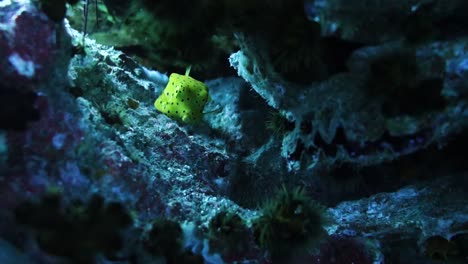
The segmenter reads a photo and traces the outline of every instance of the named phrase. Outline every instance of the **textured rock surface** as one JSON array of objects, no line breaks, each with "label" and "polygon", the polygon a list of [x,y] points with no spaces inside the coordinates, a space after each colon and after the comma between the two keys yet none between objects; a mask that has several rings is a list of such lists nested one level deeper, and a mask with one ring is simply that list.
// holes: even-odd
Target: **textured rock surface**
[{"label": "textured rock surface", "polygon": [[[222,255],[208,248],[207,236],[210,220],[223,209],[236,213],[246,221],[249,232],[255,219],[261,214],[258,206],[271,198],[279,186],[301,186],[308,195],[327,206],[329,221],[325,227],[330,235],[320,247],[320,252],[297,254],[290,263],[334,263],[338,260],[352,260],[358,263],[407,263],[408,258],[417,263],[430,263],[425,242],[436,235],[448,240],[468,233],[466,148],[468,61],[466,31],[459,31],[420,42],[410,39],[400,28],[413,13],[425,11],[422,17],[432,16],[437,25],[464,4],[461,0],[445,5],[440,1],[429,1],[432,5],[411,1],[396,5],[394,1],[367,1],[357,4],[346,1],[315,1],[305,6],[309,16],[321,23],[323,38],[337,36],[344,40],[359,42],[343,63],[344,70],[301,84],[286,80],[271,61],[262,41],[246,33],[236,34],[240,50],[230,56],[230,61],[241,77],[223,77],[205,81],[211,97],[200,126],[183,125],[158,112],[152,105],[168,81],[167,75],[144,68],[124,53],[86,38],[85,48],[79,45],[83,35],[64,24],[53,24],[35,8],[22,2],[0,2],[0,76],[7,91],[16,91],[17,84],[36,95],[29,106],[40,113],[40,118],[21,131],[0,130],[0,238],[2,251],[10,258],[24,258],[12,246],[45,263],[58,263],[62,261],[43,253],[29,233],[16,224],[13,211],[20,203],[52,190],[61,190],[65,205],[73,205],[77,200],[86,201],[96,192],[110,201],[121,202],[131,213],[134,223],[121,258],[123,263],[130,263],[135,244],[145,240],[154,218],[163,217],[181,223],[185,248],[202,255],[207,263],[242,261],[249,263],[270,263],[268,255],[257,247],[251,233],[248,252]],[[459,251],[453,260],[448,252],[446,258],[454,263],[463,263],[463,256]],[[361,16],[364,7],[373,9],[372,15]],[[70,38],[76,54],[70,58]],[[363,27],[369,20],[374,21],[371,27]],[[158,257],[147,256],[149,261],[158,261]]]},{"label": "textured rock surface", "polygon": [[[379,46],[367,46],[355,51],[347,61],[349,72],[333,75],[327,80],[306,85],[299,85],[286,81],[272,68],[262,52],[245,36],[238,36],[243,48],[230,57],[231,64],[238,72],[271,107],[278,109],[286,118],[295,123],[295,128],[283,136],[282,143],[281,156],[290,162],[289,169],[296,170],[314,167],[318,159],[323,165],[339,162],[349,162],[361,165],[369,165],[392,159],[423,149],[429,145],[446,140],[453,134],[466,126],[466,101],[463,95],[466,79],[464,75],[464,63],[467,58],[465,38],[433,42],[413,47],[395,42],[386,43]],[[402,82],[420,82],[414,92],[401,90],[399,98],[386,93],[387,85],[385,78],[380,76],[381,80],[372,81],[375,65],[388,56],[409,56],[417,67],[413,70],[400,67],[394,71],[406,72],[407,77],[393,75],[392,80],[400,77]],[[431,97],[430,91],[433,84],[436,98],[429,102],[424,97]],[[372,91],[381,89],[380,94]]]},{"label": "textured rock surface", "polygon": [[0,5],[0,11],[2,15],[0,19],[0,77],[2,81],[0,85],[1,102],[0,128],[21,130],[25,128],[28,121],[38,120],[42,110],[33,105],[40,91],[51,95],[58,92],[63,84],[64,79],[57,80],[49,76],[56,74],[64,76],[69,60],[69,37],[61,25],[56,25],[51,21],[36,7],[27,1],[3,1]]}]

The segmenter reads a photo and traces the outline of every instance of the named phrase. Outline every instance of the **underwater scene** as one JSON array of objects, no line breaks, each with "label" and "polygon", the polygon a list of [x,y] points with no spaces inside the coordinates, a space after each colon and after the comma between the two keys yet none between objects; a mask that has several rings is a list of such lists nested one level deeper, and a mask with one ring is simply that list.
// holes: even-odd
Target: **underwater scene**
[{"label": "underwater scene", "polygon": [[468,0],[35,0],[0,0],[0,264],[409,264],[468,263]]}]

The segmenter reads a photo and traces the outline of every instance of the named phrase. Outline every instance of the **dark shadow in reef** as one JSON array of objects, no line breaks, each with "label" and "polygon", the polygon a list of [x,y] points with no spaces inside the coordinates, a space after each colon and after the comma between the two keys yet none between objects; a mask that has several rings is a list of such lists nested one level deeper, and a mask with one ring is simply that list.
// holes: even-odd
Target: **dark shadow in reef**
[{"label": "dark shadow in reef", "polygon": [[0,129],[10,130],[14,130],[18,131],[27,129],[29,122],[38,121],[40,117],[40,113],[35,104],[36,98],[38,97],[36,93],[24,87],[5,87],[0,84]]},{"label": "dark shadow in reef", "polygon": [[249,163],[239,160],[233,174],[229,177],[229,186],[227,194],[230,199],[242,207],[256,209],[265,201],[271,197],[275,190],[279,188],[284,180],[280,171],[270,172],[261,171],[253,166]]},{"label": "dark shadow in reef", "polygon": [[[175,73],[183,74],[186,70],[184,67],[168,63],[156,65],[147,62],[143,59],[138,59],[139,58],[146,58],[149,56],[153,56],[157,54],[166,61],[171,61],[175,55],[171,54],[171,51],[160,51],[157,53],[154,51],[149,51],[140,45],[132,45],[128,46],[119,46],[114,48],[119,50],[131,57],[135,58],[142,64],[146,66],[168,74]],[[228,58],[228,54],[217,57],[215,62],[209,68],[197,67],[198,66],[195,62],[191,70],[190,75],[200,80],[207,80],[217,78],[221,76],[226,77],[238,75],[235,69],[231,67]],[[209,58],[210,54],[204,54]]]},{"label": "dark shadow in reef", "polygon": [[405,20],[401,23],[400,28],[408,43],[413,44],[417,44],[429,41],[439,40],[451,40],[467,34],[468,32],[468,18],[466,15],[466,10],[468,10],[468,2],[462,0],[457,3],[449,3],[456,6],[451,8],[451,13],[437,14],[436,10],[441,8],[437,6],[440,5],[441,1],[432,0],[420,4],[415,11],[408,15]]},{"label": "dark shadow in reef", "polygon": [[[327,206],[333,206],[342,201],[359,199],[383,192],[393,192],[405,186],[464,172],[468,171],[468,164],[465,157],[468,146],[468,130],[464,130],[449,140],[445,146],[441,147],[434,144],[424,149],[411,154],[405,155],[395,160],[372,166],[364,167],[360,167],[354,164],[345,163],[329,171],[323,171],[324,175],[335,189],[331,190],[335,194],[328,196]],[[461,184],[466,184],[466,182],[461,182]]]}]

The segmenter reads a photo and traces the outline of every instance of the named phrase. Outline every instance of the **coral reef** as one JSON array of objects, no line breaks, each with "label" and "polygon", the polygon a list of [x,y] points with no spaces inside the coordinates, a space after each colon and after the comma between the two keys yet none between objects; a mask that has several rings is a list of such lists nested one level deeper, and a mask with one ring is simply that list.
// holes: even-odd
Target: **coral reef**
[{"label": "coral reef", "polygon": [[209,223],[207,236],[210,243],[210,248],[212,251],[219,252],[224,256],[233,256],[245,254],[249,248],[251,239],[251,235],[244,219],[243,219],[237,214],[226,210],[221,211],[212,218]]},{"label": "coral reef", "polygon": [[176,222],[165,219],[156,219],[153,224],[146,240],[145,247],[151,254],[164,257],[166,262],[164,263],[182,263],[187,264],[204,263],[203,257],[199,255],[195,255],[188,251],[183,251],[183,232],[181,226]]},{"label": "coral reef", "polygon": [[[468,130],[467,123],[468,73],[466,0],[400,2],[385,0],[351,1],[335,0],[187,1],[107,0],[100,2],[0,0],[0,215],[0,263],[9,263],[325,263],[405,263],[466,262],[468,223],[466,203]],[[191,76],[176,75],[191,66]],[[193,111],[192,117],[180,115],[176,111]],[[79,32],[88,21],[87,34]]]},{"label": "coral reef", "polygon": [[267,249],[273,261],[281,263],[296,254],[303,254],[308,251],[312,251],[317,245],[324,235],[323,225],[325,224],[325,218],[323,208],[309,199],[302,188],[297,188],[291,191],[283,187],[274,199],[265,204],[262,210],[262,216],[254,220],[253,227],[256,240],[260,247]]}]

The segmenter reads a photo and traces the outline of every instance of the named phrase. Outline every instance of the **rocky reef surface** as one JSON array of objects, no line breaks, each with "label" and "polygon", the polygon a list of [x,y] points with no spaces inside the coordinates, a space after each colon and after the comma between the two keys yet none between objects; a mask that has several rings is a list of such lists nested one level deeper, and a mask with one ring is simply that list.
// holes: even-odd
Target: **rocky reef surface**
[{"label": "rocky reef surface", "polygon": [[[467,123],[468,55],[468,21],[462,13],[466,1],[337,1],[333,0],[297,1],[220,1],[218,5],[199,0],[191,10],[185,1],[176,1],[185,8],[174,10],[174,3],[162,1],[152,9],[147,1],[131,1],[127,9],[122,1],[105,1],[95,6],[106,16],[102,31],[82,33],[81,10],[95,7],[72,1],[27,1],[0,0],[0,198],[0,263],[410,263],[463,263],[467,260],[468,218],[468,167],[464,158],[468,143]],[[157,111],[153,104],[168,82],[170,70],[180,70],[193,63],[192,77],[204,81],[211,95],[199,124],[184,124]],[[198,36],[195,29],[209,23]]]}]

